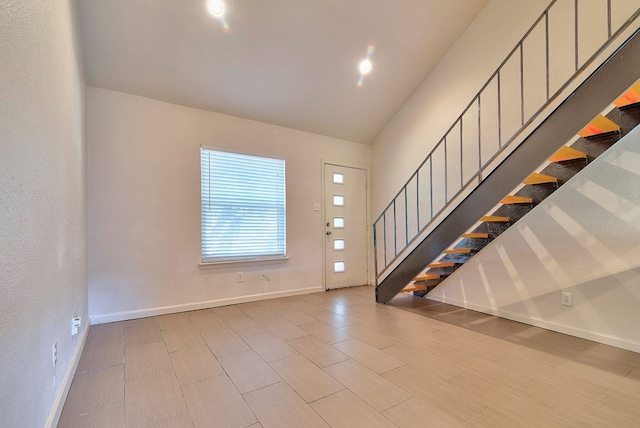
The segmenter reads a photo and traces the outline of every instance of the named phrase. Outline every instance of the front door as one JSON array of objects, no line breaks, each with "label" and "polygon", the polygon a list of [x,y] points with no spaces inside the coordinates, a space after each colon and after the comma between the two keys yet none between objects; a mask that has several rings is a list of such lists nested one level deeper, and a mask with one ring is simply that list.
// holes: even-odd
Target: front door
[{"label": "front door", "polygon": [[329,164],[325,164],[324,168],[325,186],[324,204],[325,208],[325,288],[330,289],[367,284],[367,177],[366,170]]}]

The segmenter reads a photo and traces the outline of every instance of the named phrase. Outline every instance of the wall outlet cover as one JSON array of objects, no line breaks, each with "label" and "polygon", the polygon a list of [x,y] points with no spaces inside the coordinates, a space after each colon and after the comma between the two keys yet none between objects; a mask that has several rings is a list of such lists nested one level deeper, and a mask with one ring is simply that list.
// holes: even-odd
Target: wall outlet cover
[{"label": "wall outlet cover", "polygon": [[562,294],[561,303],[563,306],[567,306],[571,307],[573,305],[572,300],[572,293],[567,292],[563,292]]},{"label": "wall outlet cover", "polygon": [[81,317],[73,317],[72,320],[71,332],[72,336],[78,334],[79,331],[81,327]]}]

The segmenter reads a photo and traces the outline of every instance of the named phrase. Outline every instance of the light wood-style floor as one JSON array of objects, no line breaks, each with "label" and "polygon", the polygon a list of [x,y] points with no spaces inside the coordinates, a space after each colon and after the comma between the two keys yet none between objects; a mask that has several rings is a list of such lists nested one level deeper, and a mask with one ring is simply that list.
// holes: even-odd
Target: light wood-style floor
[{"label": "light wood-style floor", "polygon": [[58,427],[358,427],[640,427],[640,354],[474,312],[403,295],[386,306],[374,303],[372,287],[361,287],[108,324],[92,326]]}]

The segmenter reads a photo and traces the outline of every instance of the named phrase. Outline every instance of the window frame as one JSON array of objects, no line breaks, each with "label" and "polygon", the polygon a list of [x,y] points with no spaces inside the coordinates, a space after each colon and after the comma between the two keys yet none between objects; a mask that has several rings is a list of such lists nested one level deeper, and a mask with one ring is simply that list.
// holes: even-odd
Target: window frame
[{"label": "window frame", "polygon": [[[286,158],[234,151],[228,149],[206,146],[200,146],[200,198],[201,202],[200,213],[200,265],[204,267],[234,264],[250,264],[288,261],[287,250],[287,189],[286,172],[287,166]],[[276,208],[263,204],[257,204],[251,199],[245,200],[246,206],[253,206],[258,214],[261,208],[263,211],[267,209],[276,210],[276,220],[272,220],[271,224],[276,230],[271,238],[278,243],[271,245],[276,251],[251,252],[242,254],[214,254],[206,251],[205,244],[207,240],[205,235],[209,229],[205,224],[206,208],[205,199],[208,198],[211,205],[211,197],[213,193],[211,188],[205,189],[205,184],[210,187],[211,179],[211,161],[208,162],[208,184],[204,183],[206,173],[204,161],[205,152],[207,156],[212,156],[218,153],[223,156],[234,157],[249,159],[254,162],[265,161],[280,161],[282,177],[276,198],[281,197]],[[249,241],[245,235],[245,244],[252,243],[256,241]],[[251,182],[242,182],[248,185],[247,189],[251,188]],[[228,168],[234,168],[232,161]],[[232,238],[235,242],[238,238]]]}]

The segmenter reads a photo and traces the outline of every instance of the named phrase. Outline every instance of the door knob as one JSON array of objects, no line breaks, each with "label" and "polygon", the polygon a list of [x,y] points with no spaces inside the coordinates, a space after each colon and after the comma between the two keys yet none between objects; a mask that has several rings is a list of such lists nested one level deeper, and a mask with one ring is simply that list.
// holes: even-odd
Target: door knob
[{"label": "door knob", "polygon": [[327,235],[331,235],[332,232],[331,231],[327,231],[326,234]]}]

